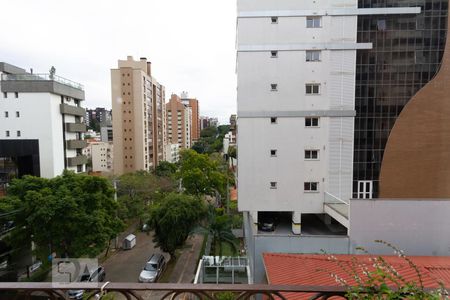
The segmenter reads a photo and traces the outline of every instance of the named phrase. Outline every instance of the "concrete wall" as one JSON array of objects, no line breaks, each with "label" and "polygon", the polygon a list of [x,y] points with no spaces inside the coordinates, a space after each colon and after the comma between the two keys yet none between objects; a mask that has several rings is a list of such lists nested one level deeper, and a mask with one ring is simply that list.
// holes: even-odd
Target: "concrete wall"
[{"label": "concrete wall", "polygon": [[387,254],[392,254],[392,250],[385,246],[374,243],[374,240],[381,240],[392,243],[397,247],[405,251],[407,255],[419,255],[450,256],[450,200],[432,200],[428,199],[410,200],[398,199],[392,200],[378,199],[376,200],[350,200],[350,227],[351,251],[355,253],[355,247],[362,246],[372,253]]}]

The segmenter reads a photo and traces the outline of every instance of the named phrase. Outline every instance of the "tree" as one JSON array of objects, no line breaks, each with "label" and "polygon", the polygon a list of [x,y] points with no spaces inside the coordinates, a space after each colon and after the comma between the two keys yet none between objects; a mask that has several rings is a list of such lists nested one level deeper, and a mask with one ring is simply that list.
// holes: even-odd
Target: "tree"
[{"label": "tree", "polygon": [[177,172],[177,167],[175,164],[165,161],[161,161],[158,165],[155,170],[155,174],[160,177],[170,177],[175,174],[176,170]]},{"label": "tree", "polygon": [[13,180],[8,190],[8,195],[3,201],[2,210],[13,210],[18,211],[14,219],[16,226],[12,233],[12,243],[26,244],[31,241],[35,243],[37,256],[44,261],[50,253],[54,252],[61,256],[79,257],[86,256],[94,256],[105,249],[111,239],[117,235],[123,228],[123,224],[116,215],[117,205],[113,198],[113,189],[110,183],[105,178],[76,174],[66,171],[62,175],[52,179],[41,178],[30,176],[25,176],[21,179]]},{"label": "tree", "polygon": [[228,150],[228,156],[236,159],[237,157],[237,152],[236,147],[232,146],[230,146]]},{"label": "tree", "polygon": [[216,161],[211,159],[205,154],[200,154],[192,150],[185,150],[180,153],[180,168],[177,176],[182,179],[182,183],[186,193],[194,195],[213,195],[217,192],[224,195],[226,188],[227,175],[220,168],[220,164]]},{"label": "tree", "polygon": [[214,255],[218,253],[220,257],[222,257],[223,249],[223,243],[228,243],[236,254],[237,248],[235,242],[236,238],[232,232],[231,228],[232,224],[232,221],[229,216],[223,213],[223,209],[219,209],[215,208],[210,204],[208,208],[207,222],[206,226],[199,227],[194,230],[193,233],[200,232],[207,232],[212,238],[212,244],[214,247],[218,247],[218,249],[215,248]]},{"label": "tree", "polygon": [[149,206],[155,198],[159,188],[158,179],[155,175],[145,171],[136,171],[138,172],[125,174],[119,177],[117,187],[118,202],[120,206],[119,215],[124,220],[137,218],[141,223]]},{"label": "tree", "polygon": [[204,214],[205,210],[205,205],[199,198],[183,194],[171,193],[164,197],[160,202],[152,206],[150,213],[150,218],[148,222],[149,227],[154,229],[155,235],[154,241],[158,247],[169,254],[173,259],[175,256],[175,250],[183,245],[190,232],[197,224]]},{"label": "tree", "polygon": [[215,138],[218,132],[218,131],[217,127],[213,126],[211,126],[203,129],[200,134],[201,138],[204,138],[211,137]]}]

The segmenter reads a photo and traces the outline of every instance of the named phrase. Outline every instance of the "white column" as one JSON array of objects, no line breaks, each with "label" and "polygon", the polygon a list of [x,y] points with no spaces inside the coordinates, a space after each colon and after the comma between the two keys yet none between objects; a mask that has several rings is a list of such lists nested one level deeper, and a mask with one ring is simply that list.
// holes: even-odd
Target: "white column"
[{"label": "white column", "polygon": [[258,232],[258,211],[251,211],[250,213],[252,225],[252,230],[254,234]]},{"label": "white column", "polygon": [[299,212],[292,212],[292,232],[295,234],[301,234],[301,213]]}]

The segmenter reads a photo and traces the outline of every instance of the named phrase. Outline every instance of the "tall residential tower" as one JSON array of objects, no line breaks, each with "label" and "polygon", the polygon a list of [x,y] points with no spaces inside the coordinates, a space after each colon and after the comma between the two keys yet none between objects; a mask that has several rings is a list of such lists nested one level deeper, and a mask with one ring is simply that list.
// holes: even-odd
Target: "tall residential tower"
[{"label": "tall residential tower", "polygon": [[134,61],[132,57],[128,55],[127,60],[118,60],[118,69],[111,69],[113,126],[114,160],[114,173],[118,175],[139,170],[151,170],[161,161],[165,159],[165,119],[164,115],[165,109],[165,89],[151,74],[151,63],[146,58],[142,58],[138,61]]}]

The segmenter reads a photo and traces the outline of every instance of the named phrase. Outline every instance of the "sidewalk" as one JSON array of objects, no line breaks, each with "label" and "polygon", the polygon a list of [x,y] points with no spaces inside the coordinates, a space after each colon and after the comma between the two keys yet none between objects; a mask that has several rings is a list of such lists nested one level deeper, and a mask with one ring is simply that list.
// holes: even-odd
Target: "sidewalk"
[{"label": "sidewalk", "polygon": [[179,257],[171,275],[169,282],[172,283],[193,283],[198,264],[198,258],[202,247],[204,236],[202,235],[194,235],[188,239],[180,257]]}]

